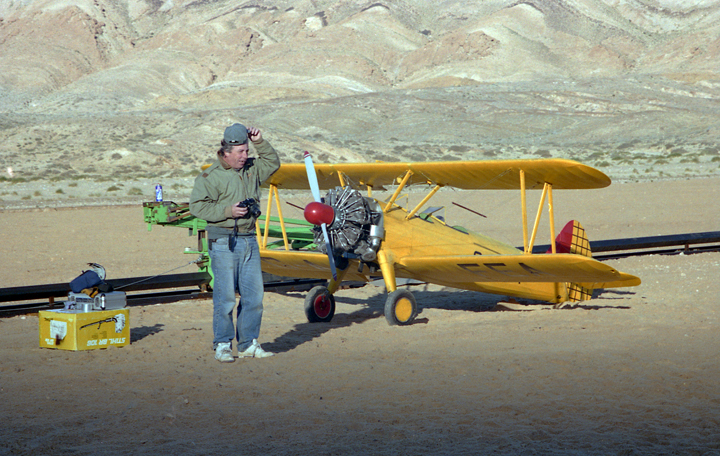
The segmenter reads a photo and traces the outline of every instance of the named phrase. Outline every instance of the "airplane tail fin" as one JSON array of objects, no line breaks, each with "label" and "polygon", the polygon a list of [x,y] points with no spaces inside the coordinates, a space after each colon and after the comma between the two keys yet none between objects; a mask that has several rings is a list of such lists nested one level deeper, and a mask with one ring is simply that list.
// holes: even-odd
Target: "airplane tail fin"
[{"label": "airplane tail fin", "polygon": [[[585,231],[581,224],[578,221],[570,220],[561,231],[556,238],[556,253],[567,253],[581,255],[588,257],[592,257],[590,244]],[[584,301],[592,298],[593,289],[584,287],[578,283],[570,283],[566,283],[568,296],[568,300],[573,302]],[[551,251],[546,252],[551,254]]]},{"label": "airplane tail fin", "polygon": [[[585,231],[581,224],[577,221],[571,220],[565,226],[557,236],[556,239],[556,253],[569,253],[592,257],[590,244]],[[549,249],[547,253],[552,253]]]}]

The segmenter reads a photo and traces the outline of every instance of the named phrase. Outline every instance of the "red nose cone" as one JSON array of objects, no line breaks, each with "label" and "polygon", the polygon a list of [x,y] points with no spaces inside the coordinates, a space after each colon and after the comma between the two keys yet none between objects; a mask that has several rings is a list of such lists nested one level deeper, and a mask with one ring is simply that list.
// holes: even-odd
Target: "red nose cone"
[{"label": "red nose cone", "polygon": [[325,224],[330,225],[334,220],[334,211],[331,206],[318,202],[311,202],[306,207],[304,211],[304,216],[306,220],[314,225],[318,225]]}]

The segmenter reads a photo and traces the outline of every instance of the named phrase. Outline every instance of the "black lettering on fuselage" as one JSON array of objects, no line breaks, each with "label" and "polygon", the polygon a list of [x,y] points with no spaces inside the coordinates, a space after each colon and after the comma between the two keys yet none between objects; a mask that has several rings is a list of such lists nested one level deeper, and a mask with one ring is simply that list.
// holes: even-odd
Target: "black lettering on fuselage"
[{"label": "black lettering on fuselage", "polygon": [[533,275],[540,275],[544,273],[523,263],[513,264],[508,264],[500,262],[488,262],[486,263],[459,263],[457,266],[478,276],[491,280],[499,275],[520,279]]},{"label": "black lettering on fuselage", "polygon": [[523,263],[519,263],[520,267],[521,267],[526,271],[531,274],[543,275],[542,274],[544,273],[542,271],[538,270],[527,265]]}]

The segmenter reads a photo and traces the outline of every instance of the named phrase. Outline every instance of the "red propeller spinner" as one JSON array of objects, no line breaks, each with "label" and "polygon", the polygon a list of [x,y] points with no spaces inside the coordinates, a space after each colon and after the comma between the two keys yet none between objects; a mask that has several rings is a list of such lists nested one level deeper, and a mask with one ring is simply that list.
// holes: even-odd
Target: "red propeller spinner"
[{"label": "red propeller spinner", "polygon": [[335,216],[333,208],[329,205],[318,202],[311,202],[304,208],[304,217],[308,222],[318,226],[323,224],[330,225],[333,223]]}]

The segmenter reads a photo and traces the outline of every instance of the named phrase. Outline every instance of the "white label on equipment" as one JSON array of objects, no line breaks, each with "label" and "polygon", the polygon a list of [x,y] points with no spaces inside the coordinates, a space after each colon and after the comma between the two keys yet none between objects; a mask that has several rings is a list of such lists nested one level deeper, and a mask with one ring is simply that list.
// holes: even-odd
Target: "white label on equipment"
[{"label": "white label on equipment", "polygon": [[51,320],[50,323],[50,335],[51,339],[58,340],[63,340],[67,333],[67,322]]}]

